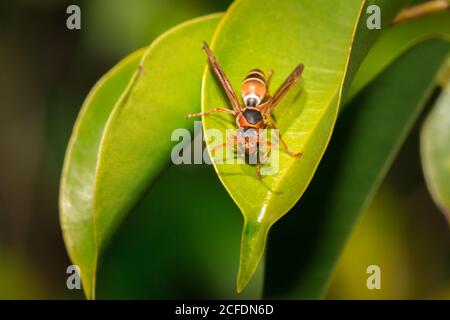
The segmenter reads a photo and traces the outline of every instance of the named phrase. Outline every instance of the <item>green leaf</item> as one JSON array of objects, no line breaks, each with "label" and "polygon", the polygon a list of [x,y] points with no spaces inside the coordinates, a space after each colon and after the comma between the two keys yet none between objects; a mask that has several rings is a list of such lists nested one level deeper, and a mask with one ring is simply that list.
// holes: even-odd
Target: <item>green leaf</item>
[{"label": "green leaf", "polygon": [[227,193],[222,190],[212,166],[190,165],[177,165],[171,164],[158,178],[133,211],[120,227],[104,254],[97,282],[97,298],[102,299],[199,299],[203,298],[226,299],[258,299],[262,298],[263,280],[263,263],[259,269],[243,294],[237,294],[235,288],[236,267],[239,261],[239,249],[241,218],[239,210]]},{"label": "green leaf", "polygon": [[447,83],[444,87],[430,114],[428,116],[421,131],[421,153],[422,165],[426,182],[429,190],[435,202],[444,214],[450,224],[450,79],[447,79]]},{"label": "green leaf", "polygon": [[340,116],[330,145],[314,180],[302,199],[287,217],[274,227],[267,256],[266,273],[272,275],[266,279],[265,296],[273,298],[317,299],[323,296],[337,260],[359,216],[369,203],[418,115],[422,109],[434,86],[434,79],[449,49],[449,45],[440,40],[429,40],[408,51],[356,97]]},{"label": "green leaf", "polygon": [[98,151],[103,130],[110,114],[115,104],[126,87],[137,68],[144,51],[143,49],[132,54],[123,60],[102,77],[91,90],[82,107],[73,131],[66,153],[60,186],[60,221],[67,250],[73,263],[80,267],[83,286],[87,297],[92,297],[95,283],[95,249],[93,219],[92,212],[93,190]]},{"label": "green leaf", "polygon": [[[241,247],[241,257],[236,290],[241,291],[249,281],[263,255],[268,229],[297,202],[307,187],[327,146],[336,118],[343,90],[349,83],[360,62],[376,37],[377,32],[366,28],[365,6],[377,3],[386,14],[381,16],[387,22],[405,1],[334,1],[309,1],[305,0],[265,1],[250,0],[236,2],[228,11],[215,33],[211,47],[234,88],[238,88],[249,69],[258,68],[266,72],[270,69],[275,70],[270,89],[272,94],[298,63],[303,63],[305,67],[302,79],[284,98],[275,111],[276,122],[287,143],[292,150],[304,153],[301,158],[292,158],[280,149],[279,169],[276,174],[264,176],[261,181],[256,178],[255,168],[245,164],[220,164],[214,161],[214,165],[221,181],[244,215],[244,225]],[[230,105],[210,69],[206,69],[203,82],[202,111]],[[218,144],[211,140],[209,129],[219,129],[224,137],[226,129],[234,128],[232,116],[213,115],[204,118],[204,128],[209,151]],[[356,35],[356,29],[361,33]]]},{"label": "green leaf", "polygon": [[379,38],[372,47],[358,71],[345,98],[346,102],[350,101],[354,97],[369,83],[374,79],[388,66],[402,54],[418,43],[431,38],[439,38],[450,39],[450,12],[446,11],[438,14],[427,16],[399,24],[389,28],[382,32]]},{"label": "green leaf", "polygon": [[[85,172],[83,176],[67,164],[79,160],[73,160],[69,146],[65,173],[62,182],[61,205],[61,213],[66,242],[72,251],[71,258],[81,268],[84,290],[88,298],[95,298],[95,281],[99,256],[103,252],[108,241],[127,213],[140,197],[147,186],[151,184],[170,159],[170,151],[174,143],[170,139],[173,129],[186,127],[189,123],[183,118],[186,113],[198,111],[200,104],[201,75],[204,67],[205,59],[201,50],[201,42],[210,38],[221,16],[216,14],[189,21],[178,26],[159,37],[146,51],[127,89],[120,98],[109,117],[102,136],[89,136],[91,127],[97,127],[96,133],[101,134],[106,118],[85,124],[88,137],[82,142],[76,134],[72,140],[80,144],[79,152],[84,153],[90,150],[90,163],[78,163],[79,169]],[[117,87],[106,104],[110,113],[114,104],[125,87]],[[99,107],[105,108],[102,101],[100,106],[91,106],[85,107],[95,113]],[[71,181],[64,177],[69,175],[75,176]],[[85,120],[81,118],[78,122],[84,124]],[[80,196],[72,197],[73,193]]]}]

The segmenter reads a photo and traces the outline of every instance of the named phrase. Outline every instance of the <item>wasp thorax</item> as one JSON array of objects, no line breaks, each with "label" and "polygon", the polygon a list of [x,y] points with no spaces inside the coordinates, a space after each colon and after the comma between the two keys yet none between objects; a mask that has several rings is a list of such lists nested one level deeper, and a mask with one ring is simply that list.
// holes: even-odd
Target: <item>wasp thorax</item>
[{"label": "wasp thorax", "polygon": [[244,80],[241,87],[241,93],[245,106],[250,106],[257,107],[265,97],[267,88],[264,75],[262,71],[256,69],[251,71],[250,71]]}]

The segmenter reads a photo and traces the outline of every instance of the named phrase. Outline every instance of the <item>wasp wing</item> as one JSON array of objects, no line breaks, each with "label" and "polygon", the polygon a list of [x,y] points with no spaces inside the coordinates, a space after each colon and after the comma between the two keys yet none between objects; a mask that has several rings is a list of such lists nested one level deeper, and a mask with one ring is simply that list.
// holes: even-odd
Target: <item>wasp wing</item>
[{"label": "wasp wing", "polygon": [[269,116],[273,110],[289,90],[295,83],[299,80],[304,68],[304,64],[299,64],[288,77],[284,82],[277,90],[269,101],[267,106],[265,108],[265,116]]},{"label": "wasp wing", "polygon": [[211,66],[222,85],[232,105],[233,109],[237,112],[241,111],[241,107],[238,99],[230,83],[211,50],[206,42],[203,42],[203,47],[208,57],[209,62]]}]

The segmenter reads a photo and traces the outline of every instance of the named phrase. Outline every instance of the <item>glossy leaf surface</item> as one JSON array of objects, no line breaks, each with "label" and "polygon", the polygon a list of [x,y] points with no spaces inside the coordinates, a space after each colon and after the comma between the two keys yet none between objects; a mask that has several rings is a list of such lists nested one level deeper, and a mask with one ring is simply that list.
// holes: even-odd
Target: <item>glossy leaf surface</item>
[{"label": "glossy leaf surface", "polygon": [[73,263],[79,266],[86,296],[91,297],[95,284],[96,252],[94,236],[93,213],[93,191],[98,150],[100,145],[101,137],[108,118],[114,106],[129,82],[133,74],[137,69],[144,50],[140,50],[126,58],[103,76],[90,92],[84,103],[77,120],[67,149],[61,181],[60,198],[60,221],[67,250]]},{"label": "glossy leaf surface", "polygon": [[[280,147],[278,167],[275,174],[263,176],[262,180],[257,179],[254,166],[243,164],[219,164],[216,157],[215,167],[224,186],[242,211],[245,220],[241,248],[241,258],[237,284],[238,291],[242,290],[250,279],[264,251],[266,238],[269,228],[297,202],[307,187],[326,148],[336,119],[343,90],[349,83],[359,64],[375,39],[377,31],[369,31],[362,16],[370,4],[377,4],[388,13],[383,17],[388,20],[404,2],[378,1],[300,1],[296,0],[276,1],[249,1],[237,1],[228,11],[218,27],[211,47],[235,90],[239,90],[242,80],[250,69],[258,68],[267,73],[272,68],[274,73],[269,89],[272,94],[298,63],[303,63],[305,67],[302,79],[284,98],[274,112],[277,124],[289,147],[294,151],[303,153],[302,158],[292,158]],[[207,68],[203,83],[203,111],[218,107],[231,106],[211,71]],[[218,129],[226,140],[226,130],[234,127],[232,116],[213,115],[204,118],[204,127],[210,150],[219,144],[212,139],[212,133],[207,129]]]}]

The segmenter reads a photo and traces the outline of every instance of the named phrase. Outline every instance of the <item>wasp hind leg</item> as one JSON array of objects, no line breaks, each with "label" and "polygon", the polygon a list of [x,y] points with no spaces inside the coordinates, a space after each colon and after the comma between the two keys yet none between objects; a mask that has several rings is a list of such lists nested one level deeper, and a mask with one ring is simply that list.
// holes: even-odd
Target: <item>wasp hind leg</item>
[{"label": "wasp hind leg", "polygon": [[295,152],[290,149],[284,140],[279,130],[273,122],[274,121],[270,121],[266,124],[277,131],[277,135],[279,139],[282,143],[285,148],[287,153],[291,156],[294,157],[299,158],[302,156],[302,152]]}]

